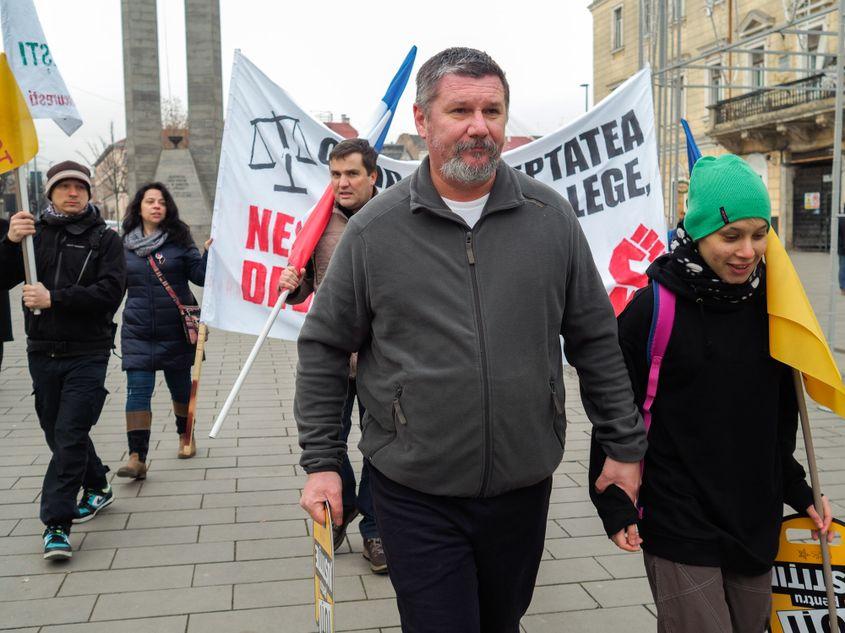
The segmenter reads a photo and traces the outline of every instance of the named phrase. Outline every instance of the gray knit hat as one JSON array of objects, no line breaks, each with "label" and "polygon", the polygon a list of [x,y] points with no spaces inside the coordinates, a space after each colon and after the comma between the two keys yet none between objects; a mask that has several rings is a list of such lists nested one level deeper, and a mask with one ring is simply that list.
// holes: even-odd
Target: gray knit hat
[{"label": "gray knit hat", "polygon": [[80,180],[86,187],[90,199],[92,185],[90,177],[90,170],[86,167],[74,161],[63,161],[51,167],[47,173],[47,180],[45,188],[47,198],[51,200],[51,194],[53,187],[63,180],[70,179]]}]

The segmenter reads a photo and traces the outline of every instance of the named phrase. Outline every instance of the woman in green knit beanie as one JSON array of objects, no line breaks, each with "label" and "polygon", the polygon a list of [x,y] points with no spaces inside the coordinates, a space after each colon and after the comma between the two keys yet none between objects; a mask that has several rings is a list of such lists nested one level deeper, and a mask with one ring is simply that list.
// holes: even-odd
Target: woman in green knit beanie
[{"label": "woman in green knit beanie", "polygon": [[[622,550],[635,551],[641,548],[658,615],[657,632],[692,631],[699,633],[764,633],[771,608],[771,570],[777,550],[784,503],[812,518],[824,530],[830,523],[830,507],[825,499],[825,521],[817,515],[803,468],[794,457],[797,427],[797,406],[790,369],[769,356],[764,257],[770,223],[771,203],[763,180],[738,156],[701,157],[691,174],[687,212],[670,248],[646,270],[651,283],[638,292],[619,317],[619,339],[638,405],[642,412],[648,388],[656,384],[639,500],[642,515],[623,498],[592,492],[605,457],[598,441],[593,440],[590,467],[591,493],[609,537]],[[659,382],[651,377],[653,322],[667,318],[664,305],[656,301],[657,285],[665,302],[667,292],[675,297],[674,319],[659,371]]]}]

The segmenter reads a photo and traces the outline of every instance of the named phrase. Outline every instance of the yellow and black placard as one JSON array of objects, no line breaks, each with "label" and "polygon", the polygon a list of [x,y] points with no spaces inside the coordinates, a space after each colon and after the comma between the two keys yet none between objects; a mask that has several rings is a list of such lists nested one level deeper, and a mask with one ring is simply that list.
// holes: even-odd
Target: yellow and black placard
[{"label": "yellow and black placard", "polygon": [[334,600],[333,595],[334,561],[333,536],[331,524],[331,510],[327,501],[325,507],[326,525],[321,525],[317,521],[313,521],[314,549],[315,616],[318,633],[334,633]]},{"label": "yellow and black placard", "polygon": [[801,530],[805,534],[816,526],[810,518],[793,515],[785,518],[782,524],[779,550],[772,572],[772,594],[771,633],[830,633],[845,632],[845,547],[842,540],[845,536],[845,524],[835,518],[830,530],[839,534],[838,545],[831,544],[830,549],[834,590],[837,602],[838,626],[831,627],[823,572],[821,547],[817,541],[799,542],[791,541],[787,530]]}]

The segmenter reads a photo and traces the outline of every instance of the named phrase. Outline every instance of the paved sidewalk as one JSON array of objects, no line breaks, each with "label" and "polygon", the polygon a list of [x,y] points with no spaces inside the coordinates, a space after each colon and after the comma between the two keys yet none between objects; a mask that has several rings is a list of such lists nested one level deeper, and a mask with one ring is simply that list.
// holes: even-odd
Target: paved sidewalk
[{"label": "paved sidewalk", "polygon": [[[33,410],[20,310],[15,310],[17,340],[8,346],[0,378],[0,629],[15,629],[29,633],[106,633],[120,630],[135,633],[231,633],[264,632],[303,633],[314,631],[312,566],[308,525],[297,503],[303,481],[292,411],[295,345],[274,340],[264,348],[218,440],[205,437],[252,344],[254,338],[213,331],[204,368],[198,419],[198,456],[190,460],[176,460],[177,441],[167,391],[160,375],[157,387],[149,477],[144,483],[114,479],[117,500],[101,516],[73,531],[74,557],[67,565],[42,561],[38,503],[41,481],[49,456]],[[570,371],[567,382],[568,437],[566,455],[555,477],[545,550],[533,602],[523,622],[524,633],[654,632],[653,608],[640,556],[619,553],[603,534],[586,491],[589,427],[579,400],[575,375]],[[361,539],[354,527],[336,562],[338,631],[399,633],[395,598],[388,578],[373,576],[361,555]],[[824,490],[832,500],[845,501],[845,427],[837,417],[812,407],[817,452]],[[114,471],[126,456],[123,412],[125,385],[118,359],[113,357],[106,387],[112,392],[93,436],[99,453]],[[828,258],[799,253],[794,257],[825,326]],[[845,319],[838,323],[838,347],[845,347]],[[353,464],[360,470],[360,454],[352,448]],[[836,514],[845,516],[845,504],[836,503]],[[837,297],[840,312],[845,312],[845,298]],[[19,303],[18,289],[12,293],[13,306]],[[357,428],[350,443],[358,443]]]}]

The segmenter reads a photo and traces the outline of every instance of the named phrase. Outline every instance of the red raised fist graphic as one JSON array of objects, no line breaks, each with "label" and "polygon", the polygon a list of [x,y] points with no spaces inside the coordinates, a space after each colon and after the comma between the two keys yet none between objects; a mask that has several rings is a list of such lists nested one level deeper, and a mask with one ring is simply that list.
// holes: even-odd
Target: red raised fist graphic
[{"label": "red raised fist graphic", "polygon": [[647,279],[645,272],[637,272],[631,268],[631,262],[652,262],[664,252],[665,246],[656,232],[640,224],[630,238],[624,238],[616,247],[611,256],[609,267],[609,271],[618,285],[614,287],[609,296],[616,315],[620,314],[636,290],[646,285]]}]

